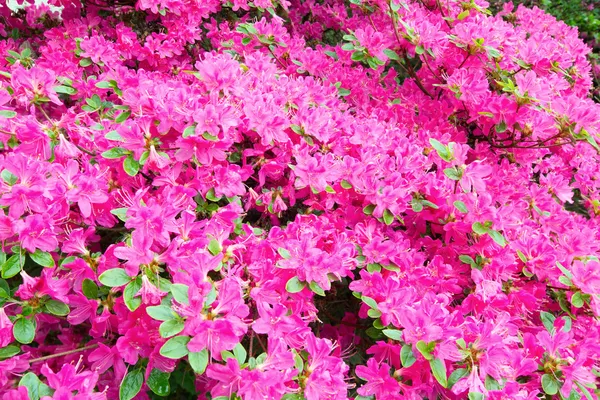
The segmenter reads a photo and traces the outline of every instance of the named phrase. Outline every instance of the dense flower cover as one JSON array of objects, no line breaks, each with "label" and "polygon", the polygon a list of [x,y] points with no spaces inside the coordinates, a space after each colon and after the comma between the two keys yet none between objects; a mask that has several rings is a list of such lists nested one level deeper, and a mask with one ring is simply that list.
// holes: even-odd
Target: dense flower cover
[{"label": "dense flower cover", "polygon": [[600,106],[590,99],[591,68],[576,30],[537,9],[507,7],[493,16],[484,0],[229,0],[124,0],[104,1],[51,0],[44,4],[0,8],[0,240],[0,393],[2,400],[177,398],[224,399],[594,399],[600,370]]}]

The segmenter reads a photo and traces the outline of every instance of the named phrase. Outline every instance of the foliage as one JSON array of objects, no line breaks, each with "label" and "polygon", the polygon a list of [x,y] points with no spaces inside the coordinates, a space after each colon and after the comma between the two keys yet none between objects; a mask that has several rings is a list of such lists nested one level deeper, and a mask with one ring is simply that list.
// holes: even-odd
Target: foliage
[{"label": "foliage", "polygon": [[202,0],[51,0],[43,4],[25,4],[17,11],[0,7],[0,241],[0,394],[3,399],[330,399],[591,399],[596,396],[600,362],[600,106],[589,97],[592,83],[589,49],[573,29],[537,8],[507,7],[494,15],[483,0],[308,0]]}]

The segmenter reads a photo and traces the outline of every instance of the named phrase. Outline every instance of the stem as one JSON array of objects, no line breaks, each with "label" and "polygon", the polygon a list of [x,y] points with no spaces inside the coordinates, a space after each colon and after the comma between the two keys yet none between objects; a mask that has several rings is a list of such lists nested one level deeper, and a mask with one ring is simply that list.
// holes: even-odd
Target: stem
[{"label": "stem", "polygon": [[84,351],[97,348],[99,344],[95,344],[87,346],[63,352],[53,354],[41,357],[36,358],[29,360],[30,364],[55,358],[73,354]]}]

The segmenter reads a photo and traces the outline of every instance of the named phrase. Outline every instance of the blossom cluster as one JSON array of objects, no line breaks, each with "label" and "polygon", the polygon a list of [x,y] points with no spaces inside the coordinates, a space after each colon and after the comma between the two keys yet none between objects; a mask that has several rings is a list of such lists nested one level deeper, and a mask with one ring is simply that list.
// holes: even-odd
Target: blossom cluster
[{"label": "blossom cluster", "polygon": [[600,106],[589,97],[592,80],[587,48],[575,30],[540,10],[509,5],[493,16],[484,0],[94,0],[50,0],[39,4],[30,0],[16,8],[0,7],[0,350],[0,395],[2,400],[177,398],[322,400],[365,399],[594,399],[600,373]]}]

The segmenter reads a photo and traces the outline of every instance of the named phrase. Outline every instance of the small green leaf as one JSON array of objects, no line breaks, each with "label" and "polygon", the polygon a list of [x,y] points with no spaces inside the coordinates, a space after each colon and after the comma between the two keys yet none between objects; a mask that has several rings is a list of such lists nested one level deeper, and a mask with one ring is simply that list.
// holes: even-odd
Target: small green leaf
[{"label": "small green leaf", "polygon": [[190,136],[195,135],[196,124],[195,124],[185,128],[182,134],[183,137],[186,138]]},{"label": "small green leaf", "polygon": [[166,338],[176,335],[182,331],[185,326],[183,322],[179,320],[175,319],[170,319],[172,320],[163,321],[159,327],[159,332],[161,337]]},{"label": "small green leaf", "polygon": [[164,357],[172,359],[178,359],[188,355],[189,352],[187,348],[187,344],[191,339],[187,336],[177,336],[168,340],[161,348],[159,352]]},{"label": "small green leaf", "polygon": [[443,170],[443,172],[448,178],[452,180],[459,181],[462,177],[462,172],[458,172],[460,171],[455,168],[457,167],[450,167],[452,168],[447,168]]},{"label": "small green leaf", "polygon": [[222,249],[220,244],[217,240],[213,239],[209,242],[208,247],[208,249],[210,253],[214,256],[215,256],[220,253],[221,253]]},{"label": "small green leaf", "polygon": [[317,282],[313,281],[312,280],[309,284],[309,289],[315,293],[320,296],[325,296],[325,293],[323,289],[319,286]]},{"label": "small green leaf", "polygon": [[138,293],[142,286],[142,278],[138,276],[126,286],[123,292],[123,299],[126,306],[130,311],[135,311],[141,304],[141,297],[134,297]]},{"label": "small green leaf", "polygon": [[340,183],[341,187],[345,189],[351,189],[352,187],[352,186],[348,181],[344,180],[343,179]]},{"label": "small green leaf", "polygon": [[30,256],[33,261],[40,265],[44,267],[48,267],[49,268],[54,267],[55,263],[53,258],[50,253],[44,252],[40,251],[42,250],[37,249],[34,253],[30,253]]},{"label": "small green leaf", "polygon": [[82,291],[85,296],[89,299],[97,299],[98,297],[98,288],[95,282],[87,278],[83,280],[82,285]]},{"label": "small green leaf", "polygon": [[182,304],[187,305],[189,305],[189,288],[187,285],[181,284],[172,284],[170,290],[175,300]]},{"label": "small green leaf", "polygon": [[114,269],[109,269],[102,273],[98,278],[101,283],[106,286],[111,287],[117,287],[122,286],[130,282],[133,278],[128,275],[127,274],[124,269],[120,268],[112,268]]},{"label": "small green leaf", "polygon": [[369,215],[371,215],[373,212],[376,206],[372,204],[365,206],[363,209],[364,214]]},{"label": "small green leaf", "polygon": [[527,259],[525,255],[519,250],[517,250],[517,254],[520,260],[525,263],[527,262]]},{"label": "small green leaf", "polygon": [[125,171],[128,175],[133,177],[134,176],[139,172],[140,166],[138,162],[134,159],[132,155],[128,155],[124,160],[123,163],[123,167]]},{"label": "small green leaf", "polygon": [[430,361],[434,359],[432,353],[435,347],[435,342],[433,342],[427,343],[423,341],[419,341],[416,343],[416,347],[426,360]]},{"label": "small green leaf", "polygon": [[130,116],[131,115],[131,111],[128,110],[121,113],[115,118],[115,122],[120,124],[127,120]]},{"label": "small green leaf", "polygon": [[464,202],[460,201],[456,201],[453,203],[456,208],[463,213],[468,213],[468,210]]},{"label": "small green leaf", "polygon": [[115,147],[102,153],[102,157],[108,159],[117,159],[127,155],[128,151],[125,149],[119,147]]},{"label": "small green leaf", "polygon": [[506,241],[503,235],[499,232],[495,230],[491,229],[489,229],[487,233],[496,243],[502,247],[506,247]]},{"label": "small green leaf", "polygon": [[554,395],[558,393],[559,387],[559,383],[552,375],[548,374],[544,374],[541,379],[542,387],[545,393],[549,395]]},{"label": "small green leaf", "polygon": [[16,320],[13,326],[13,334],[16,340],[20,343],[24,344],[28,344],[32,343],[35,337],[36,329],[36,324],[33,319],[20,318]]},{"label": "small green leaf", "polygon": [[391,339],[398,341],[400,341],[402,338],[402,333],[400,330],[394,329],[385,329],[382,331],[384,335]]},{"label": "small green leaf", "polygon": [[11,278],[20,273],[23,265],[23,257],[19,254],[14,254],[7,260],[5,262],[2,266],[1,277],[5,279]]},{"label": "small green leaf", "polygon": [[200,375],[204,373],[208,364],[209,358],[209,354],[207,349],[203,349],[202,351],[198,352],[190,352],[188,355],[188,360],[191,366],[195,373]]},{"label": "small green leaf", "polygon": [[139,393],[144,382],[144,375],[141,369],[135,369],[127,374],[121,383],[119,393],[119,400],[131,400]]},{"label": "small green leaf", "polygon": [[74,88],[69,86],[63,85],[59,85],[54,87],[54,91],[59,94],[64,94],[71,95],[77,93],[77,90]]},{"label": "small green leaf", "polygon": [[571,303],[574,307],[579,308],[583,307],[584,303],[585,303],[581,292],[577,292],[572,296],[571,301]]},{"label": "small green leaf", "polygon": [[40,381],[40,380],[33,372],[27,372],[20,380],[18,386],[22,386],[26,387],[29,395],[29,400],[38,400],[44,396],[52,396],[53,390],[49,386]]},{"label": "small green leaf", "polygon": [[291,257],[291,256],[290,252],[286,249],[282,247],[280,247],[279,249],[278,247],[278,252],[281,257],[285,259],[290,259]]},{"label": "small green leaf", "polygon": [[3,117],[8,119],[13,118],[17,116],[17,114],[15,111],[7,110],[0,110],[0,117]]},{"label": "small green leaf", "polygon": [[305,288],[306,284],[305,282],[301,282],[298,278],[298,277],[293,276],[295,277],[290,278],[286,284],[286,291],[289,293],[297,293],[301,291]]},{"label": "small green leaf", "polygon": [[384,53],[389,59],[398,61],[399,59],[400,61],[400,56],[394,51],[390,49],[384,49],[383,51]]},{"label": "small green leaf", "polygon": [[372,298],[367,296],[362,296],[361,300],[371,308],[377,310],[378,310],[378,305],[376,301]]},{"label": "small green leaf", "polygon": [[482,393],[476,392],[470,392],[468,395],[468,400],[484,400],[484,396]]},{"label": "small green leaf", "polygon": [[115,130],[111,130],[113,131],[108,132],[105,136],[106,139],[114,141],[124,141],[123,137]]},{"label": "small green leaf", "polygon": [[233,353],[236,359],[241,366],[246,360],[247,354],[246,350],[241,343],[239,343],[233,348]]},{"label": "small green leaf", "polygon": [[65,316],[69,314],[70,310],[68,305],[60,301],[51,299],[45,305],[47,311],[54,315],[61,316]]},{"label": "small green leaf", "polygon": [[477,234],[482,235],[488,233],[488,231],[489,229],[482,224],[478,222],[476,222],[472,224],[472,230]]},{"label": "small green leaf", "polygon": [[458,14],[457,18],[458,20],[462,20],[468,17],[470,13],[469,9],[467,9]]},{"label": "small green leaf", "polygon": [[126,222],[127,219],[126,214],[128,210],[128,208],[116,208],[118,209],[113,209],[109,212],[114,215],[120,220],[124,222]]},{"label": "small green leaf", "polygon": [[170,391],[170,382],[169,384],[170,373],[163,372],[158,369],[154,368],[151,372],[147,379],[146,383],[152,392],[159,396],[167,396]]},{"label": "small green leaf", "polygon": [[556,318],[553,314],[543,311],[541,312],[540,313],[540,317],[543,324],[547,330],[551,335],[553,335],[555,331],[554,324]]},{"label": "small green leaf", "polygon": [[430,366],[433,374],[436,379],[441,386],[445,388],[448,386],[447,373],[445,362],[438,358],[430,360]]},{"label": "small green leaf", "polygon": [[176,318],[177,316],[172,310],[169,306],[163,305],[156,306],[150,306],[146,308],[146,311],[149,316],[156,320],[162,321],[166,321],[171,320]]},{"label": "small green leaf", "polygon": [[416,358],[413,352],[412,347],[412,346],[407,344],[402,346],[400,353],[400,357],[403,368],[407,368],[411,366],[416,362]]},{"label": "small green leaf", "polygon": [[9,358],[19,353],[20,353],[20,349],[18,346],[14,345],[9,345],[3,348],[0,348],[0,360]]},{"label": "small green leaf", "polygon": [[390,211],[386,209],[383,213],[383,218],[384,222],[386,225],[390,225],[392,224],[394,220],[394,216]]},{"label": "small green leaf", "polygon": [[448,379],[448,386],[446,387],[450,388],[460,380],[465,377],[469,375],[469,373],[468,369],[464,368],[461,368],[454,370]]}]

